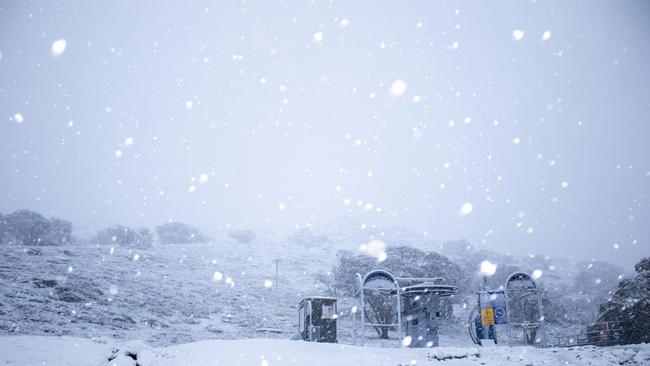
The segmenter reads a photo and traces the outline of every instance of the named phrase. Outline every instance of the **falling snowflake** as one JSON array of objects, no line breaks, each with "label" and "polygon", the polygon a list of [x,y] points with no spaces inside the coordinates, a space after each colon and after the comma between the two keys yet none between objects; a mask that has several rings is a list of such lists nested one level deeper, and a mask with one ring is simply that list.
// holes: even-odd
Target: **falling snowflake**
[{"label": "falling snowflake", "polygon": [[497,265],[493,263],[492,264],[489,260],[485,260],[480,263],[479,273],[483,276],[491,276],[495,274],[496,273]]},{"label": "falling snowflake", "polygon": [[221,272],[217,271],[213,273],[213,280],[217,282],[219,282],[223,279],[224,275]]},{"label": "falling snowflake", "polygon": [[517,30],[513,30],[512,35],[513,39],[516,41],[520,41],[524,36],[524,32],[521,30],[515,29]]},{"label": "falling snowflake", "polygon": [[202,184],[203,183],[207,182],[209,177],[208,176],[207,174],[201,174],[199,180]]},{"label": "falling snowflake", "polygon": [[346,18],[345,18],[341,20],[339,24],[340,27],[343,28],[347,27],[349,24],[349,20]]},{"label": "falling snowflake", "polygon": [[53,56],[56,57],[60,56],[63,52],[65,52],[67,45],[67,41],[64,39],[60,39],[52,43],[51,50]]},{"label": "falling snowflake", "polygon": [[468,202],[467,202],[463,204],[460,209],[460,215],[466,215],[470,214],[473,210],[474,208],[472,203]]},{"label": "falling snowflake", "polygon": [[[366,244],[361,244],[359,247],[359,251],[372,257],[376,258],[378,262],[382,262],[387,259],[386,248],[386,242],[379,240],[373,240]],[[366,228],[363,225],[362,228]]]},{"label": "falling snowflake", "polygon": [[132,137],[127,137],[125,140],[124,144],[125,146],[129,146],[133,144],[134,142],[134,138]]},{"label": "falling snowflake", "polygon": [[407,84],[402,80],[396,80],[391,84],[390,89],[390,94],[395,97],[397,97],[401,96],[406,92],[407,88]]},{"label": "falling snowflake", "polygon": [[537,269],[533,271],[532,276],[535,279],[539,279],[542,275],[543,274],[542,270],[538,269]]},{"label": "falling snowflake", "polygon": [[411,336],[407,336],[403,338],[401,342],[402,346],[407,347],[411,344],[412,340],[412,338]]},{"label": "falling snowflake", "polygon": [[235,284],[233,279],[231,277],[227,277],[225,280],[225,283],[230,286],[233,287],[234,287]]},{"label": "falling snowflake", "polygon": [[548,30],[544,32],[542,36],[542,40],[545,41],[549,40],[550,39],[552,34],[551,35],[551,31]]},{"label": "falling snowflake", "polygon": [[274,285],[273,284],[272,280],[268,279],[267,278],[264,282],[264,287],[266,288],[270,288]]},{"label": "falling snowflake", "polygon": [[323,32],[321,31],[314,33],[313,37],[314,41],[314,42],[319,43],[323,41]]},{"label": "falling snowflake", "polygon": [[413,127],[412,132],[412,137],[416,139],[420,139],[422,136],[422,132],[419,128],[415,127]]},{"label": "falling snowflake", "polygon": [[22,123],[24,120],[24,118],[22,114],[20,113],[15,113],[14,116],[14,120],[18,123]]}]

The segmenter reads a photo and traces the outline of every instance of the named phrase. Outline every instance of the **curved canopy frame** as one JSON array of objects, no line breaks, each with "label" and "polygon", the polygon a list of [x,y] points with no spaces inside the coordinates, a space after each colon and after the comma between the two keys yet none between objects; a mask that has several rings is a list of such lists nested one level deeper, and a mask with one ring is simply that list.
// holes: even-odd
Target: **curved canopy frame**
[{"label": "curved canopy frame", "polygon": [[[362,279],[360,274],[355,274],[355,280],[353,286],[353,294],[359,298],[357,312],[360,313],[354,328],[355,338],[355,345],[358,337],[358,331],[361,331],[361,344],[365,345],[365,329],[368,327],[382,327],[397,328],[398,335],[401,341],[402,336],[401,321],[401,301],[400,288],[398,280],[393,274],[385,270],[379,269],[368,272]],[[383,324],[376,324],[366,320],[365,313],[365,297],[367,292],[382,292],[395,296],[397,323]],[[380,287],[367,287],[368,283],[378,279],[383,279],[388,281],[392,286],[388,288]]]},{"label": "curved canopy frame", "polygon": [[[505,296],[506,302],[508,323],[510,327],[517,326],[524,328],[530,328],[539,327],[541,331],[542,342],[542,346],[546,348],[547,344],[545,326],[545,321],[543,313],[542,297],[538,283],[532,276],[524,272],[514,272],[508,276],[505,282]],[[520,299],[529,296],[535,296],[537,301],[537,321],[529,322],[524,320],[522,323],[517,323],[513,318],[513,314],[519,309],[515,309],[511,302],[514,296],[518,296]],[[516,287],[512,286],[517,282],[530,282],[529,286]],[[525,315],[522,308],[522,319],[525,319]]]}]

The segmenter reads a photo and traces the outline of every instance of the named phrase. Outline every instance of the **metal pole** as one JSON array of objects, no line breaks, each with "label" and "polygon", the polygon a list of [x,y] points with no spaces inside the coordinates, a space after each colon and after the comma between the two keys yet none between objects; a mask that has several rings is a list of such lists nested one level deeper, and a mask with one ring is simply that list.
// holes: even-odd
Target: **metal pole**
[{"label": "metal pole", "polygon": [[275,289],[277,292],[278,288],[278,275],[279,269],[278,271],[279,265],[279,264],[281,261],[281,259],[277,258],[275,260],[274,258],[275,268]]},{"label": "metal pole", "polygon": [[398,332],[398,338],[400,341],[400,345],[402,344],[402,340],[401,319],[401,297],[400,288],[398,283],[396,283],[397,288],[396,292],[397,298],[397,318],[398,324],[397,328]]},{"label": "metal pole", "polygon": [[[351,315],[353,315],[354,337],[354,344],[357,345],[359,337],[359,331],[361,331],[362,338],[364,334],[363,331],[364,314],[363,281],[361,275],[356,272],[355,276],[353,288],[353,292],[354,302],[356,303],[357,309],[356,313]],[[363,339],[360,344],[363,345]],[[357,321],[357,316],[360,318]]]},{"label": "metal pole", "polygon": [[547,346],[545,327],[545,320],[543,312],[543,307],[541,295],[539,291],[540,289],[538,288],[536,283],[535,283],[538,301],[539,306],[538,311],[539,309],[539,317],[542,335],[542,345],[545,349]]},{"label": "metal pole", "polygon": [[360,293],[361,309],[361,313],[360,311],[361,319],[360,318],[361,324],[360,329],[361,331],[361,345],[365,347],[365,333],[366,335],[365,328],[365,300],[364,296],[365,286],[362,280],[361,285]]}]

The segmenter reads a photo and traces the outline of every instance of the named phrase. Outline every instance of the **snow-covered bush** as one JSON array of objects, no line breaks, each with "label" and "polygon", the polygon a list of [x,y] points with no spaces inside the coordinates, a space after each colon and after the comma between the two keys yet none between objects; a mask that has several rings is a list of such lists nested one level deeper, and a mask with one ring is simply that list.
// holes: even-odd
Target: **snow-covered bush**
[{"label": "snow-covered bush", "polygon": [[334,275],[337,288],[347,294],[351,293],[352,285],[355,273],[365,274],[374,269],[381,268],[386,269],[398,277],[442,277],[445,284],[450,284],[462,288],[467,286],[469,276],[460,267],[445,256],[433,251],[427,252],[408,246],[389,247],[386,252],[386,260],[380,263],[373,257],[363,254],[358,254],[348,251],[339,251],[337,255],[338,261],[332,272]]},{"label": "snow-covered bush", "polygon": [[324,286],[327,290],[327,296],[336,296],[336,285],[334,276],[332,272],[327,272],[319,271],[314,277],[316,284],[320,284]]},{"label": "snow-covered bush", "polygon": [[646,343],[650,342],[650,256],[643,259],[634,266],[637,273],[635,279],[624,279],[619,282],[618,288],[610,300],[604,303],[600,307],[600,315],[597,322],[620,322],[617,327],[620,331],[620,338],[623,343]]},{"label": "snow-covered bush", "polygon": [[147,228],[141,228],[137,229],[137,231],[140,236],[141,236],[144,243],[148,243],[147,246],[152,244],[154,240],[154,236],[152,230],[151,230]]},{"label": "snow-covered bush", "polygon": [[253,242],[257,236],[256,233],[250,230],[233,230],[235,231],[231,231],[228,235],[232,238],[236,240],[239,244],[249,244]]},{"label": "snow-covered bush", "polygon": [[180,222],[168,222],[155,228],[161,241],[165,244],[199,243],[209,241],[209,238],[204,236],[198,229]]},{"label": "snow-covered bush", "polygon": [[346,295],[351,295],[353,286],[354,277],[356,273],[360,273],[362,276],[379,266],[376,259],[367,255],[356,254],[350,251],[344,250],[337,251],[337,262],[332,271],[334,278],[334,284],[339,292],[340,293]]},{"label": "snow-covered bush", "polygon": [[45,241],[51,243],[55,245],[64,245],[72,243],[72,224],[69,222],[61,219],[51,218],[49,221],[49,229],[45,236]]},{"label": "snow-covered bush", "polygon": [[27,210],[20,210],[5,216],[0,216],[0,244],[11,244],[37,246],[40,245],[61,245],[70,244],[72,240],[72,224],[67,221],[53,218],[48,219],[39,213]]},{"label": "snow-covered bush", "polygon": [[99,232],[95,238],[95,243],[102,245],[116,245],[135,248],[146,248],[152,246],[152,236],[150,230],[146,229],[140,229],[136,230],[131,228],[120,226],[110,227]]}]

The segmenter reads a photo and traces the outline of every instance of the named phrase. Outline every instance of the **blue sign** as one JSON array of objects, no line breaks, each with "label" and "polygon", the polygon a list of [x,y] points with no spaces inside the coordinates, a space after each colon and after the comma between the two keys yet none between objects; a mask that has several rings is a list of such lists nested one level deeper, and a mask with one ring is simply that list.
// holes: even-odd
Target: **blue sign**
[{"label": "blue sign", "polygon": [[495,324],[507,324],[507,309],[506,304],[505,295],[504,291],[491,291],[490,294],[490,301],[491,305],[494,309]]}]

